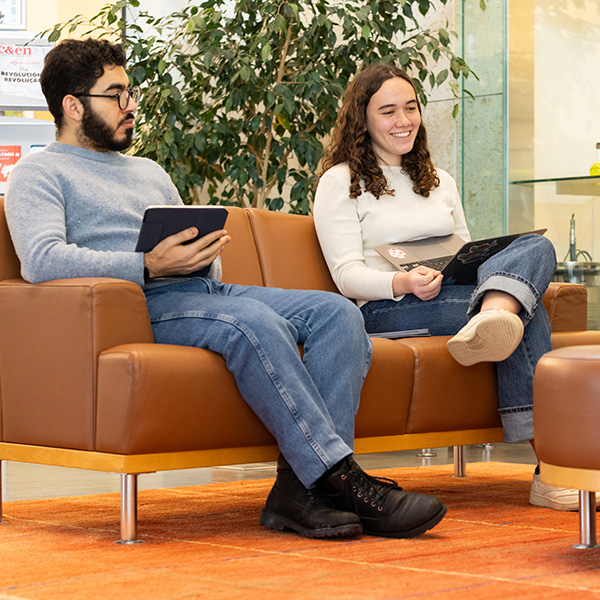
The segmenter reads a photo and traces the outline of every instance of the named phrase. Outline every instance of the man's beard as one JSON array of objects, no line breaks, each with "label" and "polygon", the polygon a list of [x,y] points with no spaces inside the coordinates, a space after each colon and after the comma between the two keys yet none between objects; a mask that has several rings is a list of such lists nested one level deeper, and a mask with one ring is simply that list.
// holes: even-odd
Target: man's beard
[{"label": "man's beard", "polygon": [[[88,138],[84,141],[99,150],[118,151],[124,150],[132,144],[133,129],[126,129],[123,138],[119,139],[116,138],[116,133],[88,105],[84,108],[83,117],[81,123],[81,133],[83,137]],[[133,119],[133,113],[129,113],[123,119],[119,125],[124,121],[128,119]]]}]

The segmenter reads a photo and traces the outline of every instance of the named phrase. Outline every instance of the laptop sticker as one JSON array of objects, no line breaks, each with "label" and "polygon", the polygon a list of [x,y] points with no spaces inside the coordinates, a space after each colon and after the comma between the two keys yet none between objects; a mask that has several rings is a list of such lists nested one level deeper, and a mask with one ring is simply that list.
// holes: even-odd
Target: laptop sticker
[{"label": "laptop sticker", "polygon": [[467,253],[458,254],[457,258],[459,259],[462,264],[467,264],[478,260],[487,256],[492,251],[493,247],[497,245],[497,241],[490,242],[479,245],[474,245],[469,248],[469,252]]},{"label": "laptop sticker", "polygon": [[405,252],[399,249],[395,248],[392,248],[388,249],[388,254],[393,258],[399,259],[403,259],[407,256]]}]

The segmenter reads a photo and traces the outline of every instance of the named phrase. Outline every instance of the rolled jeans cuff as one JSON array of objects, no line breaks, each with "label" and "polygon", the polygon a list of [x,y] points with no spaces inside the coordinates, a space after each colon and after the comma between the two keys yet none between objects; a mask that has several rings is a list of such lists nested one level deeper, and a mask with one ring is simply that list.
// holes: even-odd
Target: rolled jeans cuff
[{"label": "rolled jeans cuff", "polygon": [[513,443],[534,439],[533,420],[533,407],[529,406],[507,412],[499,411],[503,427],[503,442],[508,443]]},{"label": "rolled jeans cuff", "polygon": [[470,318],[481,302],[486,292],[491,291],[499,291],[507,293],[519,301],[523,308],[525,321],[527,322],[532,319],[538,305],[538,298],[528,283],[508,274],[504,275],[497,274],[491,276],[477,287],[471,299],[469,308],[467,313]]}]

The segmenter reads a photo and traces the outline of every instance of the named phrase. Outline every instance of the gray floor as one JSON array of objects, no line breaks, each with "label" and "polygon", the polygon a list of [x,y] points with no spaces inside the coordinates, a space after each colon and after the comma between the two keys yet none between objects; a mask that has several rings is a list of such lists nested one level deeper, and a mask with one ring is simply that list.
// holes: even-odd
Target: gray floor
[{"label": "gray floor", "polygon": [[[2,500],[9,501],[83,495],[120,491],[120,475],[82,470],[4,461],[2,465]],[[151,489],[195,485],[251,479],[271,478],[275,476],[275,463],[261,463],[212,468],[180,470],[141,475],[138,484],[139,489]],[[428,457],[419,456],[419,451],[407,451],[357,456],[358,463],[367,471],[382,468],[420,466],[434,464],[448,464],[453,462],[453,448],[437,448],[430,451],[436,456]],[[469,462],[482,462],[489,461],[536,464],[536,458],[529,442],[516,444],[503,444],[468,446],[466,450],[467,473]]]}]

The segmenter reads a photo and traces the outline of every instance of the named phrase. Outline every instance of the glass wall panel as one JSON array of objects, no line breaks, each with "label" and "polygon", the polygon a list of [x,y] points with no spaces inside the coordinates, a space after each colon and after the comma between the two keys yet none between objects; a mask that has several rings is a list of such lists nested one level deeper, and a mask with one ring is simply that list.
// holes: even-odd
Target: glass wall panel
[{"label": "glass wall panel", "polygon": [[462,56],[479,78],[468,77],[463,85],[474,97],[464,94],[457,129],[457,172],[470,231],[473,237],[484,237],[502,233],[506,230],[504,200],[506,183],[506,96],[505,83],[506,13],[504,0],[486,0],[486,11],[481,10],[479,0],[464,0],[455,7],[460,14],[457,22],[463,47]]},{"label": "glass wall panel", "polygon": [[[596,146],[600,139],[600,3],[593,0],[578,0],[546,1],[537,0],[535,10],[535,127],[534,150],[535,179],[578,177],[589,176],[590,167],[596,160]],[[600,260],[600,245],[598,241],[598,206],[600,186],[585,190],[562,185],[560,190],[555,186],[540,185],[535,187],[535,222],[548,227],[560,259],[564,259],[569,249],[570,225],[571,215],[575,215],[577,247],[587,251],[596,260]]]},{"label": "glass wall panel", "polygon": [[547,236],[554,242],[559,262],[556,279],[584,283],[588,288],[589,311],[588,328],[600,328],[599,308],[600,288],[600,210],[600,176],[590,177],[590,166],[598,161],[596,146],[600,141],[600,80],[598,76],[600,60],[600,4],[595,0],[522,0],[510,4],[510,24],[509,43],[510,63],[509,194],[508,209],[511,224],[516,228],[547,227]]}]

